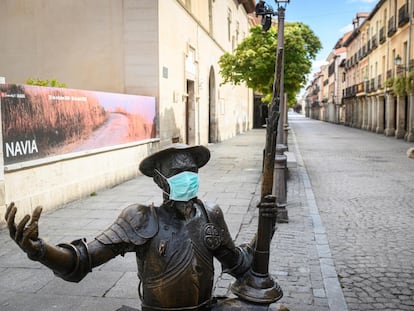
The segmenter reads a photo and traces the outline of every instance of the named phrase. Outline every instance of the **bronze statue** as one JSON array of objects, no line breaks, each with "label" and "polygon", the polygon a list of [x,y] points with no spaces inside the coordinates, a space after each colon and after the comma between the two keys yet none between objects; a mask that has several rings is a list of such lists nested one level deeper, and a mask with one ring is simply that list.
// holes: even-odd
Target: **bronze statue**
[{"label": "bronze statue", "polygon": [[90,242],[80,239],[67,244],[52,245],[39,238],[38,222],[42,209],[37,206],[31,217],[27,214],[16,226],[15,217],[17,209],[13,202],[9,205],[5,215],[11,237],[32,260],[38,261],[53,270],[56,275],[69,282],[79,282],[95,267],[127,252],[135,252],[138,267],[139,283],[138,289],[143,311],[156,310],[210,310],[213,306],[212,290],[214,275],[213,256],[222,263],[223,270],[236,278],[243,278],[250,268],[252,260],[252,249],[254,242],[236,247],[230,235],[219,205],[203,203],[197,197],[199,177],[198,170],[210,160],[210,152],[206,147],[175,144],[168,148],[157,152],[144,159],[140,164],[139,170],[147,176],[152,177],[154,181],[163,191],[163,202],[160,207],[135,204],[124,209],[112,225]]}]

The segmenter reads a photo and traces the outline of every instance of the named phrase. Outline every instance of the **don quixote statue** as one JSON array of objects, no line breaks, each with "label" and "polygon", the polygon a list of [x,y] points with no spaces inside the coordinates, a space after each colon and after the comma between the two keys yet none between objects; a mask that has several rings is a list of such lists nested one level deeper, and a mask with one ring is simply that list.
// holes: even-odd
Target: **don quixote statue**
[{"label": "don quixote statue", "polygon": [[[261,301],[254,298],[256,290],[251,294],[252,273],[251,268],[254,257],[255,238],[248,244],[235,246],[219,206],[202,202],[197,197],[199,182],[198,170],[210,160],[210,152],[206,147],[176,144],[148,156],[142,161],[139,168],[144,175],[152,177],[154,181],[163,191],[163,203],[159,206],[134,204],[124,209],[112,225],[89,242],[84,239],[76,240],[70,243],[51,245],[39,237],[38,221],[42,211],[41,207],[37,207],[31,216],[27,215],[16,225],[15,218],[17,207],[12,203],[8,206],[5,217],[11,237],[27,255],[32,260],[37,261],[50,268],[58,277],[71,282],[79,282],[96,267],[119,255],[123,255],[128,252],[135,252],[138,269],[139,283],[138,290],[143,311],[162,310],[231,310],[232,302],[217,302],[212,293],[214,274],[213,257],[221,262],[223,270],[236,278],[238,293],[247,293],[240,295],[243,300]],[[274,301],[280,298],[282,294],[279,287],[276,296],[269,300]],[[255,307],[241,307],[237,309],[251,310]],[[249,283],[246,291],[243,289],[245,282]],[[269,203],[264,207],[269,208]],[[264,303],[269,303],[267,298]]]}]

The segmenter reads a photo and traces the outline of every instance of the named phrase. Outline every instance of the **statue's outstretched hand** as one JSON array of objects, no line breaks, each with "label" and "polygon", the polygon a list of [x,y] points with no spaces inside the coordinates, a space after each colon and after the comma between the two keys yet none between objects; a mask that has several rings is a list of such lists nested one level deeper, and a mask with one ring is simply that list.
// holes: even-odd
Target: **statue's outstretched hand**
[{"label": "statue's outstretched hand", "polygon": [[27,253],[28,257],[34,260],[38,260],[42,257],[44,249],[42,240],[38,238],[39,232],[38,223],[42,210],[43,209],[39,206],[33,211],[32,216],[26,214],[21,221],[16,225],[15,221],[15,217],[17,210],[17,208],[13,202],[7,207],[5,217],[11,238],[16,242],[23,251]]}]

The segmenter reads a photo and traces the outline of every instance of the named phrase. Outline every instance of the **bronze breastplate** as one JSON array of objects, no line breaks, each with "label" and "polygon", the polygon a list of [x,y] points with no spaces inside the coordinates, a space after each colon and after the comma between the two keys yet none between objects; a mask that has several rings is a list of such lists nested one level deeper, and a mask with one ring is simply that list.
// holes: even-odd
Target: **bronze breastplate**
[{"label": "bronze breastplate", "polygon": [[200,305],[211,298],[214,274],[212,255],[203,242],[202,229],[207,220],[203,207],[195,206],[195,213],[188,221],[169,211],[161,207],[158,214],[159,220],[159,230],[157,235],[150,240],[144,253],[137,257],[142,290],[142,301],[143,305],[166,308],[189,307]]}]

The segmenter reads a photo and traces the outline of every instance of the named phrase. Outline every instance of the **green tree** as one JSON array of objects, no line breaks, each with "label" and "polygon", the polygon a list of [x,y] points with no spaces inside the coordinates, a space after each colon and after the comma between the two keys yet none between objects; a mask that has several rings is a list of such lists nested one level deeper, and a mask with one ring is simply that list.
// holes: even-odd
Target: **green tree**
[{"label": "green tree", "polygon": [[[263,94],[265,102],[270,102],[272,95],[276,56],[277,42],[277,27],[272,27],[265,33],[260,25],[251,28],[250,35],[240,43],[232,54],[227,52],[220,57],[219,64],[221,69],[220,73],[223,79],[223,83],[228,83],[239,84],[243,82],[257,93]],[[284,30],[284,90],[288,95],[288,103],[292,104],[296,102],[296,96],[300,90],[306,83],[306,76],[311,72],[312,62],[322,47],[320,40],[308,26],[300,22],[286,22]]]}]

